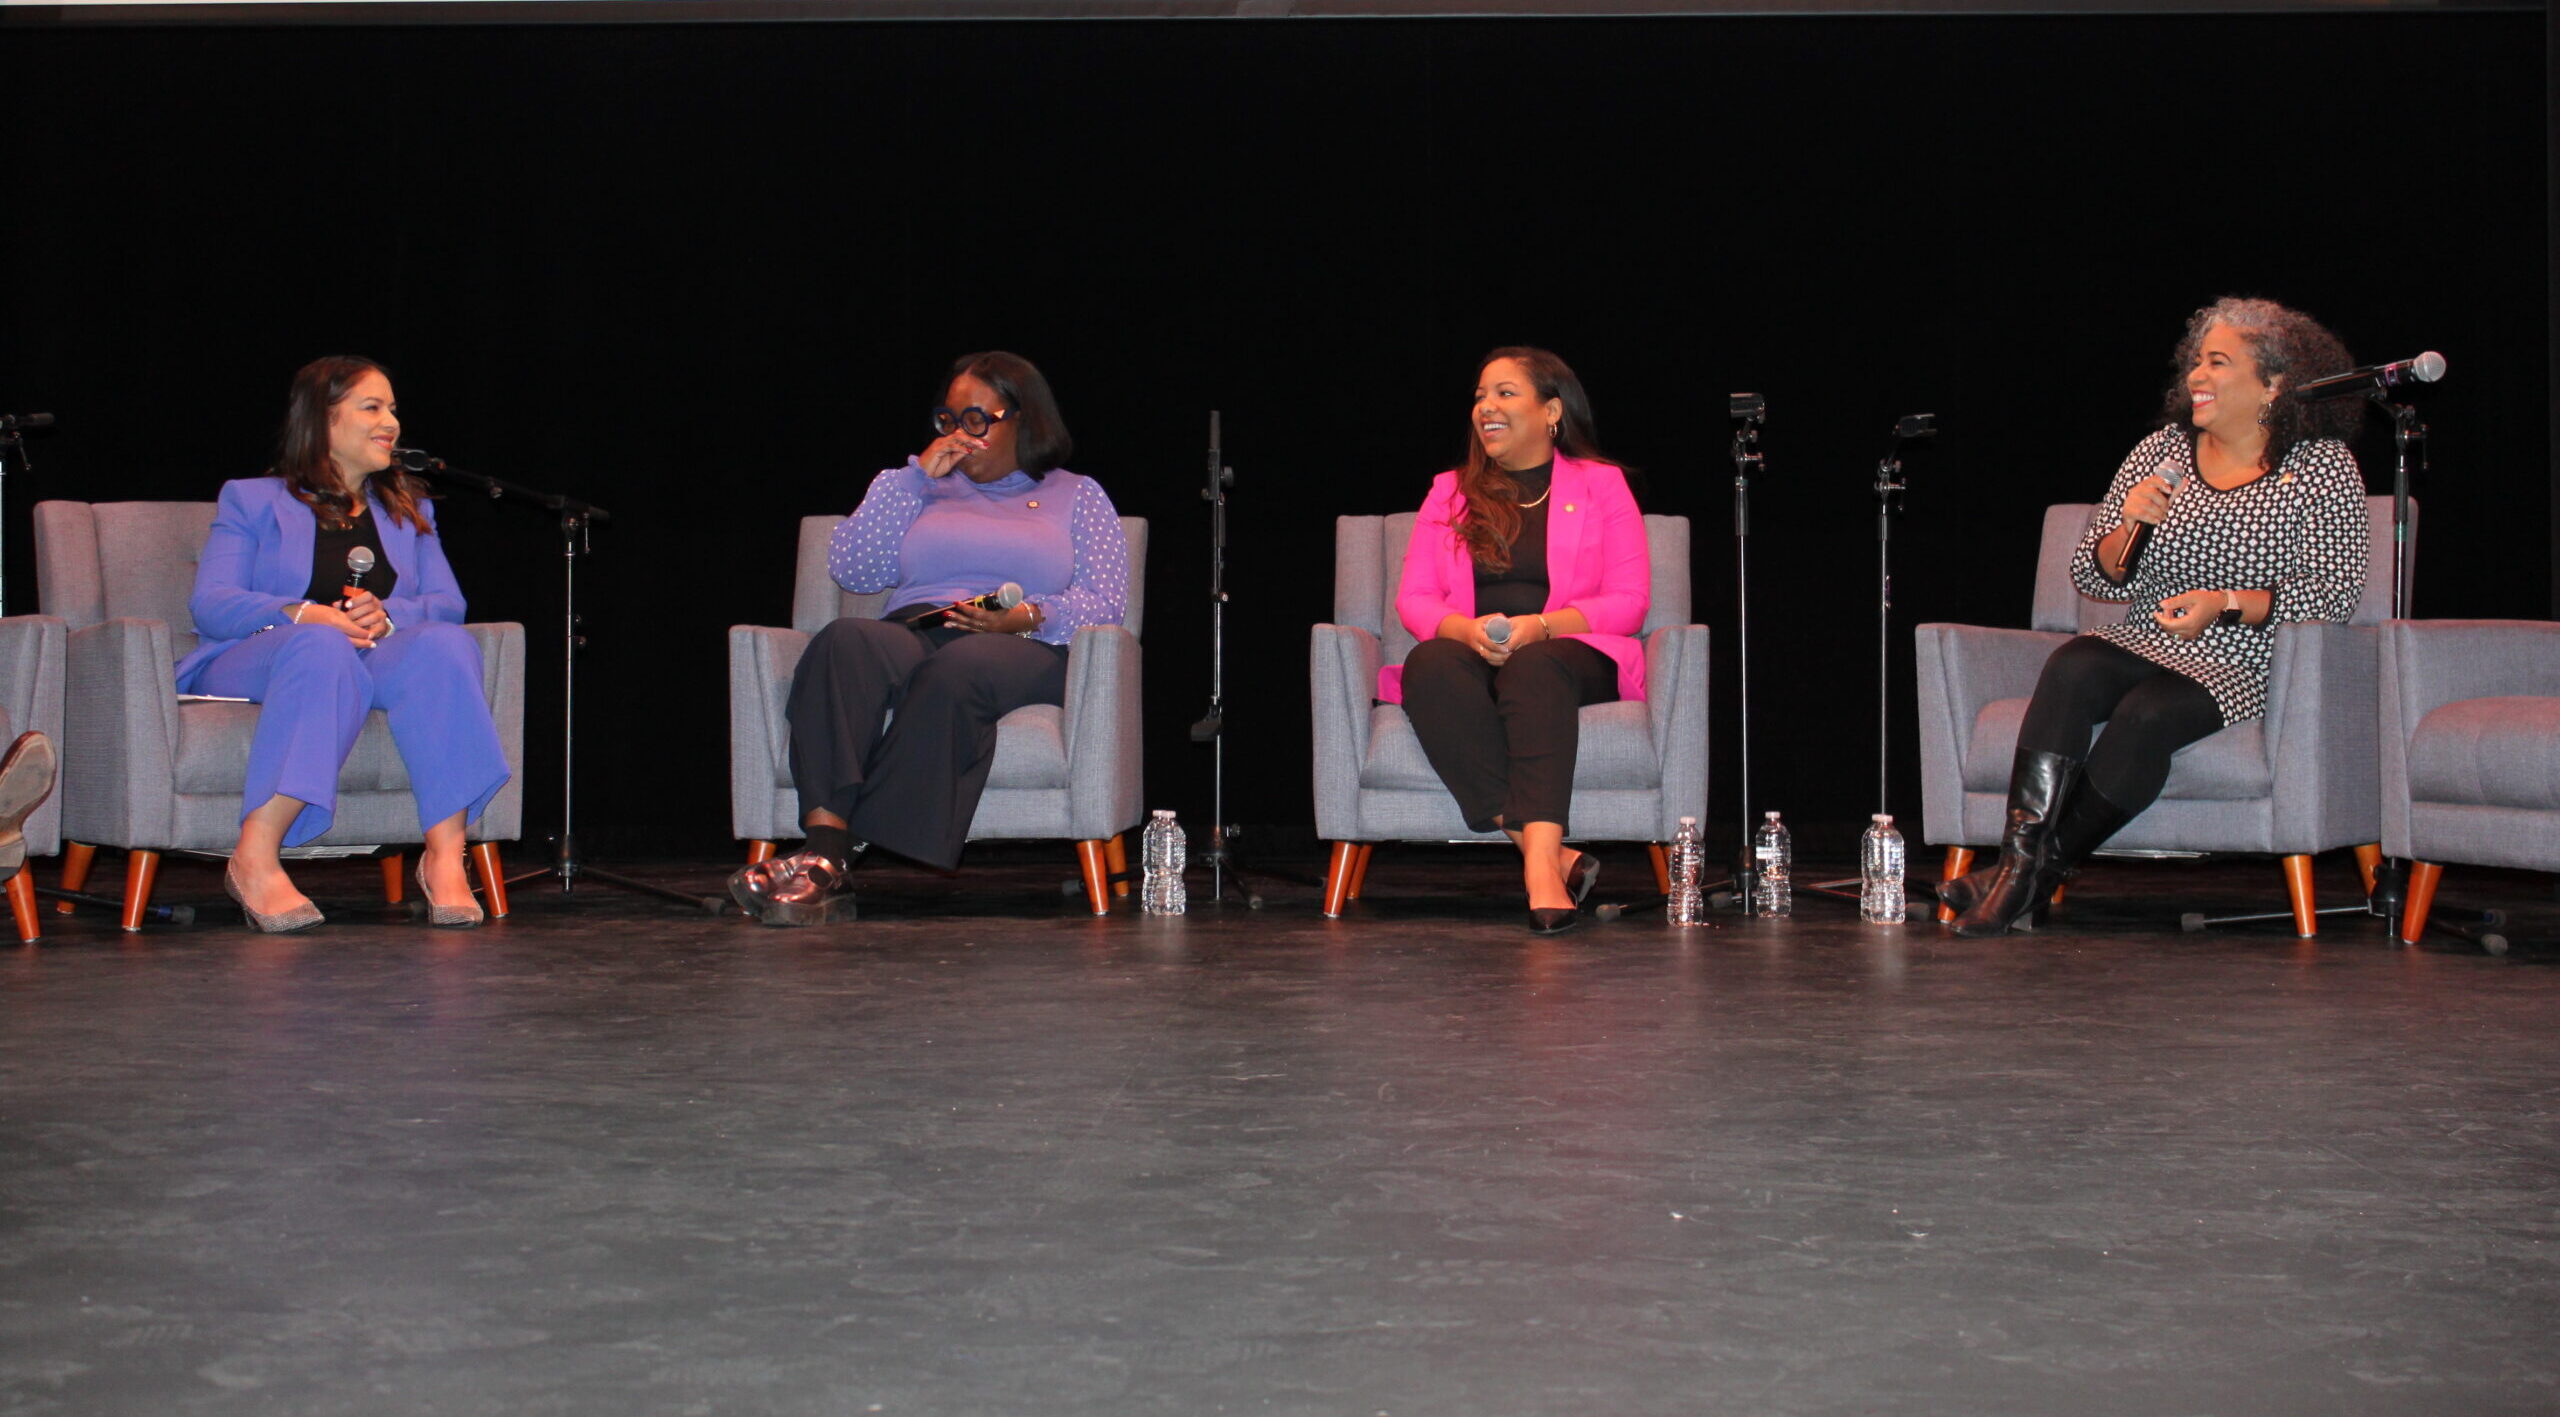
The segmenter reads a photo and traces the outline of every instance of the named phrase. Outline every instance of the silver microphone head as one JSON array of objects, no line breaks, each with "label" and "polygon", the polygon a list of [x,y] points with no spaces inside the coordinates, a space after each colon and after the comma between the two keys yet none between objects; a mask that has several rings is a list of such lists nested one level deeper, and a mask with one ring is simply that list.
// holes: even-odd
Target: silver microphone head
[{"label": "silver microphone head", "polygon": [[2154,474],[2164,480],[2173,491],[2180,486],[2186,473],[2185,466],[2165,457],[2154,470]]},{"label": "silver microphone head", "polygon": [[2440,380],[2446,371],[2447,362],[2441,353],[2430,350],[2422,353],[2410,362],[2410,372],[2417,381],[2431,383]]},{"label": "silver microphone head", "polygon": [[1023,589],[1018,583],[1008,581],[1001,585],[995,595],[995,606],[1001,610],[1009,610],[1020,604],[1026,595]]},{"label": "silver microphone head", "polygon": [[1485,636],[1488,641],[1496,645],[1506,645],[1513,634],[1513,626],[1508,617],[1496,617],[1488,622],[1485,628]]},{"label": "silver microphone head", "polygon": [[377,564],[376,556],[370,547],[359,545],[348,550],[346,561],[351,585],[361,589],[365,577]]}]

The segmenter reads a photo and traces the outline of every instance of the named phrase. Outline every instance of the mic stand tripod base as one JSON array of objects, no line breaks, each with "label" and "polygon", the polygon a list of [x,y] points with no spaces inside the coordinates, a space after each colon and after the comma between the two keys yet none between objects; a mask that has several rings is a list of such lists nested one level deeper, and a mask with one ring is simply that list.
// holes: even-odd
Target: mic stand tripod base
[{"label": "mic stand tripod base", "polygon": [[552,865],[508,879],[509,888],[531,880],[557,879],[562,895],[573,894],[582,879],[701,910],[707,914],[720,915],[731,907],[726,893],[715,896],[694,895],[640,880],[586,864],[580,859],[573,837],[563,834],[551,838],[556,848]]}]

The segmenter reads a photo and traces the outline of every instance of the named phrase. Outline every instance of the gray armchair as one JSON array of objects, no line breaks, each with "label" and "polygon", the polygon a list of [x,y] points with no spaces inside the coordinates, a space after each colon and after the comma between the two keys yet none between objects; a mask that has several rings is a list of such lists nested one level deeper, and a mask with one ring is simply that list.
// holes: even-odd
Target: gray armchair
[{"label": "gray armchair", "polygon": [[[2317,933],[2311,871],[2314,853],[2354,846],[2369,889],[2381,855],[2374,712],[2377,684],[2377,625],[2390,613],[2391,499],[2367,498],[2370,538],[2364,590],[2349,623],[2278,626],[2265,717],[2226,728],[2178,752],[2161,798],[2110,839],[2109,850],[2270,853],[2282,857],[2296,932],[2307,939]],[[2019,726],[2044,661],[2070,634],[2121,621],[2125,606],[2081,597],[2069,578],[2068,563],[2092,513],[2089,503],[2048,507],[2037,564],[2031,630],[1926,623],[1915,628],[1925,841],[1948,848],[1942,880],[1970,870],[1974,848],[1997,845],[2005,827],[2008,780]]]},{"label": "gray armchair", "polygon": [[[128,851],[122,926],[139,930],[164,851],[228,852],[237,840],[248,751],[258,712],[257,705],[180,699],[174,687],[174,663],[197,643],[188,606],[199,556],[214,514],[214,503],[90,503],[47,501],[34,507],[40,593],[45,609],[68,625],[68,716],[63,743],[64,886],[74,891],[84,886],[98,846]],[[472,857],[492,917],[508,913],[498,843],[521,833],[524,633],[519,623],[466,625],[482,653],[484,686],[512,776],[472,829]],[[423,842],[405,769],[380,711],[371,714],[340,776],[340,800],[330,831],[298,851],[316,855]],[[390,854],[382,865],[387,899],[401,900],[401,854]],[[113,547],[112,574],[102,548]]]},{"label": "gray armchair", "polygon": [[[1472,833],[1425,757],[1402,706],[1374,702],[1379,669],[1402,661],[1416,643],[1397,617],[1394,601],[1416,513],[1338,518],[1334,623],[1315,626],[1311,646],[1314,782],[1318,834],[1332,844],[1323,910],[1332,917],[1361,895],[1371,852],[1378,841],[1501,841],[1501,833]],[[1592,705],[1579,712],[1580,748],[1570,811],[1576,840],[1648,842],[1658,883],[1668,890],[1664,849],[1682,816],[1706,817],[1707,789],[1709,630],[1689,621],[1689,526],[1686,518],[1648,515],[1645,520],[1652,577],[1651,602],[1643,628],[1648,700]]]},{"label": "gray armchair", "polygon": [[[67,627],[58,616],[23,615],[0,619],[0,751],[25,732],[43,732],[59,747],[63,738]],[[10,878],[6,890],[21,943],[34,943],[41,935],[33,881],[33,857],[51,855],[59,850],[63,796],[58,787],[25,821],[23,832],[29,863]]]},{"label": "gray armchair", "polygon": [[[969,839],[1075,840],[1081,873],[1094,914],[1107,914],[1112,893],[1125,894],[1126,851],[1120,835],[1144,816],[1140,729],[1140,643],[1148,525],[1144,518],[1121,517],[1130,567],[1124,625],[1081,628],[1071,641],[1063,706],[1032,705],[1002,717],[988,783],[968,830]],[[765,860],[782,840],[803,838],[802,812],[790,772],[786,703],[798,659],[815,632],[845,615],[875,618],[889,608],[886,594],[855,595],[834,584],[827,567],[828,539],[841,517],[812,515],[800,523],[791,628],[734,626],[729,630],[730,744],[734,835],[749,842],[749,860]]]},{"label": "gray armchair", "polygon": [[2380,704],[2382,846],[2388,854],[2412,862],[2400,938],[2414,944],[2422,936],[2445,862],[2560,872],[2560,623],[2516,621],[2390,621],[2382,629]]}]

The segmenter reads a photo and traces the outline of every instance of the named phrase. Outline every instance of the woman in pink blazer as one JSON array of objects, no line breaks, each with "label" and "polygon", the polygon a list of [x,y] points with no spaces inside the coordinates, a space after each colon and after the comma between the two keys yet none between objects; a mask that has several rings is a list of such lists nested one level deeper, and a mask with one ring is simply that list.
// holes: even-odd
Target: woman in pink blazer
[{"label": "woman in pink blazer", "polygon": [[1622,470],[1597,453],[1588,398],[1573,371],[1552,352],[1513,346],[1488,354],[1478,376],[1466,464],[1435,478],[1406,551],[1397,603],[1400,620],[1419,642],[1402,666],[1382,670],[1378,697],[1405,705],[1422,748],[1474,831],[1502,829],[1521,850],[1532,932],[1559,933],[1574,926],[1599,871],[1596,859],[1563,845],[1578,747],[1578,709],[1587,704],[1644,698],[1642,626],[1649,605],[1650,569],[1644,526]]}]

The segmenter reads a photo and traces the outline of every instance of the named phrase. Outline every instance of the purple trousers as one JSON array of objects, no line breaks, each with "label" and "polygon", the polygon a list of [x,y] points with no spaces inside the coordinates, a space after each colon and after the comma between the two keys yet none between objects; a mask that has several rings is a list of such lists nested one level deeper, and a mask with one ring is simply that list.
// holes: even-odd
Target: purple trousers
[{"label": "purple trousers", "polygon": [[333,820],[339,774],[372,709],[381,709],[408,773],[422,830],[460,812],[475,820],[510,776],[485,694],[480,649],[465,629],[449,622],[401,627],[370,650],[362,650],[334,627],[281,625],[251,636],[200,667],[185,691],[248,699],[261,705],[246,771],[242,817],[279,794],[306,804],[285,833],[284,845],[297,846],[325,834]]}]

